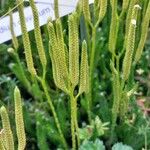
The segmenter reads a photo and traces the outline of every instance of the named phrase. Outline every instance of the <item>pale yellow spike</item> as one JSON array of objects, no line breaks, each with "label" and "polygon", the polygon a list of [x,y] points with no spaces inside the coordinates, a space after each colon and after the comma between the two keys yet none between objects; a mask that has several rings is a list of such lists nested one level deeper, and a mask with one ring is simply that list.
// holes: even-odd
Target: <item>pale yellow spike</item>
[{"label": "pale yellow spike", "polygon": [[101,22],[105,15],[107,10],[107,0],[101,0],[99,1],[100,5],[99,3],[100,8],[99,15],[99,22]]},{"label": "pale yellow spike", "polygon": [[12,38],[12,42],[15,49],[17,52],[17,50],[19,46],[18,39],[17,39],[14,31],[13,20],[13,16],[11,11],[9,15],[10,17],[10,29]]},{"label": "pale yellow spike", "polygon": [[61,23],[61,21],[59,18],[56,22],[56,26],[57,40],[58,46],[59,60],[61,72],[64,79],[66,82],[68,79],[68,70],[66,62],[66,54],[64,45],[66,44],[64,42],[63,31]]},{"label": "pale yellow spike", "polygon": [[51,50],[50,48],[51,51],[50,52],[52,62],[53,60],[52,64],[54,68],[53,71],[53,76],[56,86],[65,92],[67,92],[67,90],[63,74],[61,66],[62,66],[61,62],[60,58],[61,60],[61,54],[60,56],[59,50],[58,43],[55,31],[53,24],[50,21],[48,24],[48,29],[50,40],[50,46]]},{"label": "pale yellow spike", "polygon": [[[23,42],[25,51],[25,55],[28,71],[32,74],[30,75],[35,76],[37,74],[35,69],[34,66],[32,55],[31,47],[31,43],[30,42],[28,33],[25,20],[24,11],[23,13],[24,7],[22,3],[18,6],[18,10],[20,19],[21,28],[22,32]],[[21,1],[22,0],[17,0],[17,3],[20,3]]]},{"label": "pale yellow spike", "polygon": [[126,22],[126,28],[125,26],[126,30],[126,34],[128,34],[129,29],[129,25],[131,21],[132,17],[132,12],[134,5],[138,3],[138,0],[130,0],[128,9],[127,13]]},{"label": "pale yellow spike", "polygon": [[17,86],[14,91],[14,95],[15,107],[15,117],[16,129],[18,141],[18,150],[24,150],[26,145],[26,139],[25,130],[23,118],[22,104],[20,92]]},{"label": "pale yellow spike", "polygon": [[138,45],[138,47],[136,51],[135,58],[134,59],[136,63],[140,60],[144,47],[147,37],[148,33],[149,26],[150,20],[150,0],[147,7],[146,13],[143,19],[142,24],[141,36],[140,41]]},{"label": "pale yellow spike", "polygon": [[123,0],[122,11],[126,11],[129,5],[130,0]]},{"label": "pale yellow spike", "polygon": [[135,48],[135,41],[136,27],[136,23],[138,11],[140,8],[140,6],[139,5],[135,5],[132,12],[132,18],[130,24],[128,33],[126,43],[126,49],[125,56],[123,62],[123,79],[124,81],[128,80],[130,74],[132,62],[134,50]]},{"label": "pale yellow spike", "polygon": [[82,46],[81,62],[80,69],[80,81],[79,94],[82,94],[84,92],[88,93],[88,89],[89,85],[88,86],[89,78],[89,71],[88,67],[89,69],[88,62],[87,48],[87,44],[86,41],[83,41]]},{"label": "pale yellow spike", "polygon": [[78,84],[79,80],[79,44],[78,29],[78,25],[77,20],[76,13],[73,13],[73,14],[69,16],[69,74],[70,80],[72,84],[73,88],[74,87]]},{"label": "pale yellow spike", "polygon": [[7,149],[8,150],[14,150],[14,141],[13,134],[11,128],[9,119],[7,111],[5,107],[3,105],[0,109],[0,112],[2,120],[2,124],[4,132],[4,140],[5,146]]},{"label": "pale yellow spike", "polygon": [[82,0],[83,13],[86,21],[89,22],[91,22],[91,18],[89,6],[89,0]]},{"label": "pale yellow spike", "polygon": [[35,4],[34,0],[30,0],[30,4],[33,14],[34,20],[33,18],[34,22],[34,31],[36,43],[38,51],[39,57],[43,67],[43,69],[45,69],[47,62],[45,54],[44,46],[42,41],[42,37],[40,29],[39,18],[38,11]]},{"label": "pale yellow spike", "polygon": [[117,2],[119,1],[115,0],[111,0],[110,3],[111,1],[111,7],[112,11],[111,16],[111,22],[109,36],[109,46],[108,44],[109,48],[109,50],[114,56],[116,52],[117,34],[118,36],[118,27],[119,23],[117,9]]},{"label": "pale yellow spike", "polygon": [[0,150],[5,150],[4,137],[4,132],[3,128],[0,132]]},{"label": "pale yellow spike", "polygon": [[53,67],[53,75],[54,81],[57,87],[58,86],[59,88],[60,81],[59,66],[58,68],[59,63],[57,61],[58,56],[56,52],[58,48],[57,45],[57,41],[55,33],[55,30],[53,25],[50,21],[48,24],[48,31],[50,40],[49,44],[51,45],[49,45],[50,51],[50,55]]}]

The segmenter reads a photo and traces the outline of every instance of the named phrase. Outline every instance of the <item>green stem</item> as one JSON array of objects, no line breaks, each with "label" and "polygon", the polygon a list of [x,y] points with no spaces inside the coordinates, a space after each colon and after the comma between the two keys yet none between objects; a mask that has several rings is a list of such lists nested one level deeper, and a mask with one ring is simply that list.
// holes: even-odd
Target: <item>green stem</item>
[{"label": "green stem", "polygon": [[65,149],[67,150],[67,144],[62,131],[61,128],[58,118],[56,113],[55,108],[49,95],[47,87],[45,80],[40,80],[44,91],[47,99],[50,106],[50,108],[54,117],[55,122],[59,133],[63,144]]},{"label": "green stem", "polygon": [[[14,59],[17,64],[17,68],[13,70],[15,74],[20,81],[30,94],[36,99],[41,101],[42,103],[43,101],[43,99],[40,93],[41,93],[39,86],[35,77],[33,76],[31,76],[32,82],[32,83],[34,83],[35,87],[33,90],[33,84],[31,86],[31,84],[29,80],[27,78],[23,67],[21,63],[20,59],[18,55],[19,54],[15,52],[13,56]],[[37,97],[37,91],[38,89],[38,93],[39,93]],[[36,93],[35,91],[34,89],[36,89]]]},{"label": "green stem", "polygon": [[85,23],[86,27],[87,40],[88,45],[88,49],[90,49],[90,32],[89,25],[86,21]]},{"label": "green stem", "polygon": [[148,150],[147,143],[147,134],[145,130],[145,150]]},{"label": "green stem", "polygon": [[[92,118],[91,117],[91,108],[90,103],[91,99],[90,101],[91,94],[90,96],[91,93],[90,90],[88,91],[90,92],[86,95],[87,107],[88,120],[91,125]],[[89,89],[90,89],[91,85],[89,83]]]},{"label": "green stem", "polygon": [[20,71],[20,76],[17,77],[22,77],[18,80],[20,80],[28,91],[30,94],[31,92],[31,87],[30,83],[27,78],[26,79],[25,73],[23,68],[19,57],[17,53],[14,54],[14,55]]},{"label": "green stem", "polygon": [[30,91],[31,95],[33,95],[34,98],[38,100],[42,103],[43,102],[43,98],[42,94],[38,81],[36,77],[36,75],[31,74],[31,79],[30,79],[32,84],[31,93]]},{"label": "green stem", "polygon": [[[72,89],[75,89],[70,86],[70,99],[71,103],[70,101],[71,105],[71,127],[72,141],[72,146],[73,150],[77,149],[76,148],[76,141],[79,149],[80,143],[79,134],[79,130],[77,116],[77,100],[78,94],[75,98],[73,92],[74,90]],[[77,138],[77,142],[76,140]]]},{"label": "green stem", "polygon": [[117,73],[118,74],[113,74],[113,90],[114,96],[113,100],[112,115],[112,122],[111,131],[110,144],[113,140],[114,135],[114,131],[116,124],[116,122],[119,110],[120,98],[121,93],[120,84],[119,74]]},{"label": "green stem", "polygon": [[77,99],[75,97],[73,103],[74,101],[74,109],[75,107],[74,116],[75,127],[77,134],[77,139],[78,149],[80,145],[79,131],[78,121],[77,116]]},{"label": "green stem", "polygon": [[96,44],[95,46],[96,40],[96,29],[94,26],[92,29],[92,46],[90,54],[91,54],[90,57],[90,71],[89,86],[89,92],[87,100],[88,98],[87,106],[88,104],[88,112],[89,122],[91,122],[91,113],[90,109],[91,111],[92,100],[92,96],[93,82],[94,67],[95,55],[95,48]]},{"label": "green stem", "polygon": [[74,98],[72,94],[70,96],[71,110],[71,127],[72,141],[72,149],[75,150],[76,150],[76,144],[75,131],[75,126],[74,122],[75,124],[74,119],[75,110],[74,103]]},{"label": "green stem", "polygon": [[54,0],[54,8],[55,18],[58,19],[59,17],[59,13],[58,0]]},{"label": "green stem", "polygon": [[92,82],[93,78],[94,64],[95,53],[96,39],[96,29],[94,26],[92,29],[92,46],[90,60],[90,73],[91,80]]},{"label": "green stem", "polygon": [[118,55],[116,58],[116,64],[118,74],[120,71],[120,63],[119,65],[120,61],[120,57]]},{"label": "green stem", "polygon": [[129,89],[133,87],[135,84],[134,77],[134,73],[136,72],[134,72],[136,68],[136,65],[133,61],[130,73],[129,78],[127,82],[128,86]]}]

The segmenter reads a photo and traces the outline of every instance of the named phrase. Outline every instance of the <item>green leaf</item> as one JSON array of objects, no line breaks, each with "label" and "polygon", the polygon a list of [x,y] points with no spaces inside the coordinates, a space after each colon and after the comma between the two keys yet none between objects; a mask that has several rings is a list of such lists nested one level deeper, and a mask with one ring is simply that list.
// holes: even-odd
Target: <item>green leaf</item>
[{"label": "green leaf", "polygon": [[5,44],[0,44],[0,53],[2,53],[6,52],[6,51],[8,48],[9,47]]},{"label": "green leaf", "polygon": [[42,125],[42,123],[46,123],[44,121],[46,120],[43,119],[44,117],[45,116],[39,113],[37,113],[36,116],[36,132],[38,144],[39,149],[42,150],[48,150],[49,148],[48,149],[47,136],[47,131],[45,130],[45,126]]},{"label": "green leaf", "polygon": [[105,150],[105,145],[104,147],[103,142],[98,139],[96,139],[95,142],[90,141],[86,140],[83,142],[79,149],[80,150]]},{"label": "green leaf", "polygon": [[133,148],[127,145],[125,145],[121,143],[116,143],[112,148],[112,150],[133,150]]},{"label": "green leaf", "polygon": [[79,130],[79,136],[81,140],[87,140],[91,138],[93,134],[93,127],[92,126],[88,126],[85,128],[83,128]]}]

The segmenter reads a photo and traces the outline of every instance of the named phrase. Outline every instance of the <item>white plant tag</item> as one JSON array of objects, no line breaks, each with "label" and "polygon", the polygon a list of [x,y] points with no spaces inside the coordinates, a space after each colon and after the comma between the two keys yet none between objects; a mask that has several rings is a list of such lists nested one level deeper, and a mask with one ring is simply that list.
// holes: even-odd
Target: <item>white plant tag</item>
[{"label": "white plant tag", "polygon": [[[67,4],[65,0],[58,0],[59,5],[63,5],[67,6],[76,5],[78,1],[79,0],[67,0]],[[34,0],[35,3],[40,3],[43,4],[41,3],[46,4],[54,4],[54,0]],[[89,4],[93,3],[95,1],[93,0],[89,0]],[[28,1],[30,0],[26,0],[24,1]]]},{"label": "white plant tag", "polygon": [[[50,17],[54,20],[55,19],[54,14],[54,5],[53,0],[35,0],[37,8],[39,13],[39,17],[40,25],[41,26],[47,23],[48,18]],[[11,17],[7,16],[1,19],[0,20],[0,44],[1,44],[12,39],[10,31],[10,18]],[[59,0],[59,11],[60,17],[64,16],[74,11],[78,0]],[[33,17],[31,8],[30,6],[25,8],[24,9],[25,18],[26,20],[27,30],[30,31],[34,29],[33,21]],[[16,36],[20,36],[22,34],[20,25],[20,21],[18,12],[14,12],[16,13],[13,13],[13,21],[14,31]],[[92,0],[89,2],[91,3],[94,1]]]},{"label": "white plant tag", "polygon": [[[78,1],[79,0],[58,0],[59,7],[61,4],[61,6],[65,5],[63,6],[73,6],[71,5],[75,6],[73,5],[77,6],[76,5]],[[54,0],[34,0],[35,3],[46,4],[54,4]],[[26,0],[24,1],[28,1],[30,0]]]}]

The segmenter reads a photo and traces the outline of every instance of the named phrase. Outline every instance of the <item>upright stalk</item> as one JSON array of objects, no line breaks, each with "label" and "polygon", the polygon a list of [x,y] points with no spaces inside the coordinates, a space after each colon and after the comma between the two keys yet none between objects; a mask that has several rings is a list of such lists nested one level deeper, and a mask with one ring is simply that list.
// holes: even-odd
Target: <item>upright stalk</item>
[{"label": "upright stalk", "polygon": [[54,8],[55,18],[58,19],[59,17],[59,13],[58,0],[54,0]]},{"label": "upright stalk", "polygon": [[89,50],[91,46],[90,37],[90,33],[89,35],[90,31],[90,28],[88,23],[86,21],[85,24],[86,28],[87,40],[88,48]]},{"label": "upright stalk", "polygon": [[88,112],[89,122],[91,122],[91,114],[90,110],[91,112],[92,100],[92,96],[93,82],[93,78],[94,68],[95,50],[96,35],[96,29],[94,26],[92,29],[92,39],[91,48],[92,46],[91,50],[90,55],[91,53],[90,58],[90,74],[89,83],[89,87],[88,102]]},{"label": "upright stalk", "polygon": [[80,143],[79,134],[79,130],[77,118],[77,99],[78,98],[74,97],[73,92],[75,90],[70,90],[70,99],[71,103],[70,101],[71,107],[71,127],[72,141],[72,146],[73,150],[77,149],[76,148],[76,142],[77,144],[79,149]]},{"label": "upright stalk", "polygon": [[90,63],[90,80],[92,84],[93,79],[94,65],[95,52],[95,48],[96,42],[95,44],[96,40],[96,29],[94,26],[92,29],[92,46],[91,50]]},{"label": "upright stalk", "polygon": [[92,43],[88,44],[90,51],[90,67],[89,88],[89,92],[87,92],[87,109],[88,114],[89,122],[91,122],[91,116],[92,98],[93,80],[94,76],[95,60],[94,61],[95,57],[96,39],[96,30],[101,22],[105,16],[107,9],[107,0],[94,1],[94,12],[92,17],[89,5],[89,0],[83,0],[82,2],[83,12],[85,20],[87,31],[88,41],[89,39],[89,27],[91,28],[92,34],[91,42]]},{"label": "upright stalk", "polygon": [[49,95],[47,86],[45,80],[40,80],[45,94],[47,99],[50,106],[50,108],[54,117],[55,122],[59,133],[63,144],[65,149],[67,150],[67,144],[62,131],[61,128],[58,118],[58,116],[57,116],[55,108]]},{"label": "upright stalk", "polygon": [[71,110],[71,128],[72,142],[72,149],[75,150],[76,150],[76,144],[75,131],[75,126],[74,119],[75,109],[73,101],[74,101],[74,98],[72,94],[70,94],[70,98]]},{"label": "upright stalk", "polygon": [[147,140],[147,135],[146,130],[144,134],[145,138],[145,150],[148,150],[148,146],[146,145],[148,145]]},{"label": "upright stalk", "polygon": [[77,100],[78,99],[74,98],[73,103],[74,103],[74,107],[75,111],[74,112],[74,119],[75,127],[77,135],[77,143],[79,149],[80,144],[79,131],[78,121],[77,116]]},{"label": "upright stalk", "polygon": [[17,52],[14,52],[14,58],[17,64],[18,69],[17,67],[18,71],[19,69],[18,74],[16,72],[16,75],[20,81],[21,81],[24,86],[28,91],[28,92],[32,94],[31,89],[31,85],[25,74],[25,72],[22,66],[21,61],[19,57]]},{"label": "upright stalk", "polygon": [[118,72],[113,72],[113,90],[114,96],[112,97],[114,97],[113,101],[112,112],[112,122],[111,129],[111,133],[110,144],[113,140],[114,135],[114,131],[116,124],[116,122],[119,110],[120,99],[121,93],[120,81]]}]

